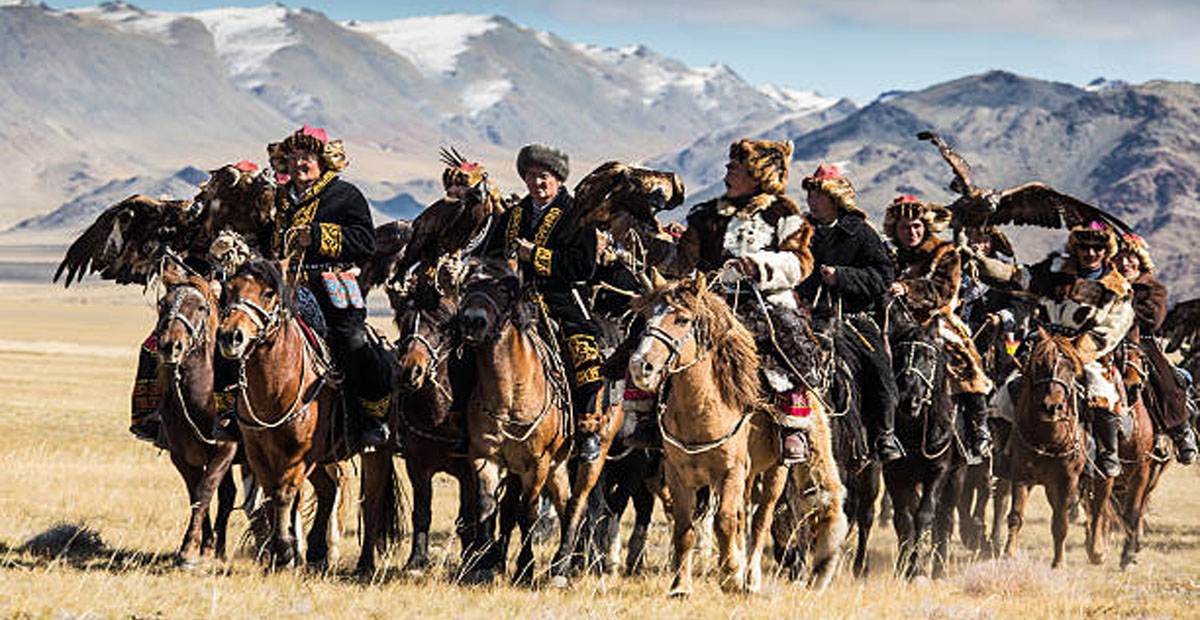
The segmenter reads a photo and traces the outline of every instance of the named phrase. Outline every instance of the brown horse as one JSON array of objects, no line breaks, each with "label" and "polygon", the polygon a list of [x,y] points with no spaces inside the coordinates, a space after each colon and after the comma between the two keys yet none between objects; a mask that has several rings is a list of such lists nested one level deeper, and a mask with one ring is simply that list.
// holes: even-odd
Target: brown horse
[{"label": "brown horse", "polygon": [[[476,264],[466,279],[459,316],[465,342],[472,347],[477,375],[473,399],[468,408],[471,468],[476,472],[477,491],[475,545],[478,550],[491,550],[502,466],[519,479],[519,514],[522,539],[513,580],[527,584],[533,581],[532,529],[538,517],[539,497],[545,488],[560,517],[560,540],[550,568],[553,586],[565,586],[587,499],[598,478],[615,433],[622,423],[623,413],[619,399],[609,399],[604,389],[598,397],[610,401],[601,405],[606,420],[601,429],[601,458],[575,467],[573,484],[567,468],[572,446],[568,436],[571,429],[566,373],[555,348],[539,330],[545,323],[529,291],[524,288],[515,266],[507,261],[488,261]],[[470,581],[487,581],[496,567],[502,565],[505,548],[491,551],[467,576]]]},{"label": "brown horse", "polygon": [[419,285],[408,297],[408,305],[397,312],[395,321],[400,333],[396,379],[398,397],[397,417],[406,452],[405,464],[413,495],[411,551],[405,565],[406,570],[418,573],[429,568],[428,541],[432,513],[432,480],[435,473],[446,473],[457,479],[459,494],[458,532],[463,551],[471,547],[471,508],[474,504],[475,474],[465,456],[453,456],[450,449],[464,433],[465,423],[463,412],[450,412],[449,357],[454,354],[450,331],[459,306],[454,296],[436,297],[429,286]]},{"label": "brown horse", "polygon": [[1086,462],[1086,438],[1080,419],[1081,385],[1076,381],[1082,371],[1082,364],[1072,345],[1063,337],[1049,335],[1039,328],[1037,341],[1025,366],[1012,430],[1011,449],[1012,504],[1008,517],[1009,530],[1005,548],[1005,556],[1014,556],[1030,490],[1035,483],[1043,485],[1053,513],[1051,527],[1054,543],[1053,567],[1062,565],[1071,507],[1078,501],[1081,475]]},{"label": "brown horse", "polygon": [[[1157,476],[1153,452],[1154,444],[1154,432],[1145,398],[1140,398],[1129,408],[1132,416],[1132,431],[1128,435],[1122,434],[1118,446],[1118,451],[1123,471],[1117,478],[1089,477],[1090,494],[1087,545],[1089,560],[1094,564],[1103,564],[1110,524],[1115,520],[1125,529],[1126,535],[1120,564],[1123,569],[1136,561],[1136,554],[1140,551],[1141,519],[1144,514],[1151,486]],[[1119,347],[1117,357],[1126,377],[1136,380],[1130,373],[1136,373],[1143,377],[1139,346],[1126,342]]]},{"label": "brown horse", "polygon": [[223,314],[217,337],[222,355],[240,362],[237,396],[237,417],[248,462],[269,501],[270,553],[275,565],[287,567],[300,560],[299,531],[299,503],[301,486],[307,477],[317,494],[317,508],[307,543],[307,563],[320,566],[329,562],[330,542],[337,536],[335,509],[338,503],[340,477],[327,464],[335,461],[333,428],[337,408],[342,405],[338,390],[327,381],[293,308],[293,293],[285,282],[280,263],[256,260],[246,262],[226,284],[223,299]]},{"label": "brown horse", "polygon": [[[194,275],[187,275],[177,263],[169,262],[161,275],[167,291],[158,302],[158,321],[155,333],[159,343],[159,384],[168,387],[159,404],[159,411],[172,462],[187,485],[191,514],[178,554],[178,562],[185,567],[195,567],[200,556],[212,554],[219,559],[225,556],[227,523],[235,500],[236,488],[229,470],[238,449],[235,443],[215,442],[205,434],[214,422],[213,389],[213,372],[219,284]],[[209,508],[214,491],[218,492],[218,507],[214,524],[210,523]]]},{"label": "brown horse", "polygon": [[[660,392],[664,401],[659,416],[664,439],[665,471],[671,495],[674,522],[671,596],[688,596],[692,590],[692,569],[696,532],[693,518],[698,490],[708,487],[718,502],[715,523],[723,588],[728,591],[758,591],[762,584],[762,553],[779,498],[788,479],[788,468],[782,464],[777,433],[765,412],[759,376],[759,360],[753,337],[719,296],[709,291],[704,275],[669,284],[653,271],[653,290],[633,304],[647,321],[646,331],[630,360],[629,376],[638,389]],[[843,493],[833,460],[829,427],[823,412],[814,407],[814,428],[810,430],[813,458],[795,470],[801,488],[813,487],[817,506],[795,506],[798,514],[816,514],[813,584],[823,588],[832,576],[847,527],[841,504]],[[751,502],[755,509],[746,548],[746,511]],[[761,485],[755,485],[755,477],[761,474]]]}]

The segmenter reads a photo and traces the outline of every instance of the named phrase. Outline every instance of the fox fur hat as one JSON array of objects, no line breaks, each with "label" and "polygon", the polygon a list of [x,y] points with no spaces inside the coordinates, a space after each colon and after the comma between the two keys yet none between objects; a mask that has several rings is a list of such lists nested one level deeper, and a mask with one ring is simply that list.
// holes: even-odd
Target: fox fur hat
[{"label": "fox fur hat", "polygon": [[1127,253],[1137,257],[1141,266],[1141,271],[1148,273],[1153,273],[1155,269],[1154,263],[1150,255],[1147,242],[1139,235],[1130,233],[1123,235],[1119,243],[1119,253]]},{"label": "fox fur hat", "polygon": [[775,141],[742,139],[731,144],[729,150],[729,159],[743,164],[751,176],[758,184],[761,191],[775,195],[782,195],[786,194],[790,159],[793,152],[793,145],[791,141]]},{"label": "fox fur hat", "polygon": [[1077,247],[1082,244],[1093,244],[1102,245],[1106,248],[1105,261],[1114,258],[1118,250],[1118,241],[1117,236],[1110,225],[1101,221],[1092,221],[1092,222],[1073,227],[1070,232],[1066,246],[1067,253],[1071,256],[1075,256]]},{"label": "fox fur hat", "polygon": [[343,142],[339,140],[329,140],[324,129],[305,125],[280,142],[270,143],[267,148],[270,164],[277,173],[287,173],[288,169],[287,157],[291,154],[301,152],[311,152],[317,155],[323,169],[340,172],[346,168],[349,162],[345,154]]},{"label": "fox fur hat", "polygon": [[920,219],[925,225],[925,238],[928,239],[930,234],[936,234],[945,230],[950,222],[951,214],[949,210],[943,206],[933,203],[927,203],[914,196],[908,195],[901,195],[896,197],[886,209],[883,226],[885,235],[895,244],[899,244],[895,231],[896,224],[901,218]]},{"label": "fox fur hat", "polygon": [[818,191],[830,196],[841,211],[857,214],[866,218],[866,214],[856,205],[855,191],[851,182],[837,166],[830,164],[820,164],[811,176],[803,178],[801,187],[808,192]]},{"label": "fox fur hat", "polygon": [[546,169],[556,176],[560,182],[565,182],[569,174],[569,158],[566,153],[554,147],[542,144],[530,144],[525,146],[519,151],[516,164],[518,173],[523,179],[528,168],[536,166]]}]

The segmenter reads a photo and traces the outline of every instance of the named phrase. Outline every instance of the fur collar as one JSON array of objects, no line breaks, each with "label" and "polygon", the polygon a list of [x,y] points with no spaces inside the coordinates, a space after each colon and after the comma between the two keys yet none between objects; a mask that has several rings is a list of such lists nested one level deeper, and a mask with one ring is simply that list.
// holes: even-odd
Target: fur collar
[{"label": "fur collar", "polygon": [[722,197],[718,199],[715,209],[716,214],[722,217],[736,216],[741,219],[749,219],[771,207],[778,204],[786,209],[788,215],[793,214],[799,214],[799,209],[789,197],[764,193],[758,193],[744,201]]},{"label": "fur collar", "polygon": [[[1105,272],[1097,281],[1108,290],[1119,296],[1124,296],[1130,294],[1131,288],[1129,281],[1120,274],[1115,264],[1110,260],[1105,260]],[[1080,273],[1079,265],[1073,257],[1063,255],[1055,252],[1051,257],[1051,271],[1057,273],[1079,277]]]}]

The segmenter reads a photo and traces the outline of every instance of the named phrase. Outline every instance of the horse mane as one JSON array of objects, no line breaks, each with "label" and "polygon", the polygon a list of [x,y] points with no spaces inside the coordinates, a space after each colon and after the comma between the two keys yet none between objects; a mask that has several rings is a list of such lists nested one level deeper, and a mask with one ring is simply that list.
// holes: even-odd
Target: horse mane
[{"label": "horse mane", "polygon": [[1066,336],[1058,335],[1043,334],[1036,343],[1030,357],[1030,364],[1035,368],[1039,366],[1038,362],[1044,362],[1052,359],[1060,351],[1071,362],[1075,375],[1082,373],[1083,363],[1080,354],[1076,348]]},{"label": "horse mane", "polygon": [[286,282],[279,262],[262,259],[250,259],[241,265],[233,277],[249,276],[263,283],[269,288],[275,291],[279,303],[283,304],[284,308],[293,314],[297,312],[295,295],[291,293],[290,288]]},{"label": "horse mane", "polygon": [[638,305],[645,307],[665,303],[694,312],[702,328],[702,336],[709,341],[700,344],[709,348],[712,356],[713,378],[721,398],[727,405],[739,411],[749,411],[763,406],[759,372],[760,363],[754,338],[747,328],[738,320],[731,309],[720,296],[706,289],[698,277],[674,282],[647,295]]}]

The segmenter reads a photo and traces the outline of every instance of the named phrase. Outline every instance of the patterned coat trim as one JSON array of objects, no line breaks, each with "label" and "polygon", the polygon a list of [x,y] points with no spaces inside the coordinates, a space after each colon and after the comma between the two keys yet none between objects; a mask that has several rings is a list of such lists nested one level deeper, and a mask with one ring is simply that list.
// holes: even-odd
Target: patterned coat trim
[{"label": "patterned coat trim", "polygon": [[535,247],[533,253],[533,265],[537,273],[542,276],[547,277],[552,276],[552,264],[553,252],[547,248],[541,247]]},{"label": "patterned coat trim", "polygon": [[289,222],[289,213],[294,205],[287,191],[283,191],[278,194],[282,196],[281,208],[276,209],[275,227],[272,246],[277,257],[283,257],[286,232],[293,227],[311,225],[316,214],[320,200],[317,196],[332,182],[338,178],[338,172],[330,170],[323,174],[322,178],[302,193],[298,200],[302,207],[292,214]]},{"label": "patterned coat trim", "polygon": [[327,223],[319,223],[316,226],[318,232],[320,253],[325,256],[332,258],[339,258],[342,250],[342,228],[339,224]]}]

